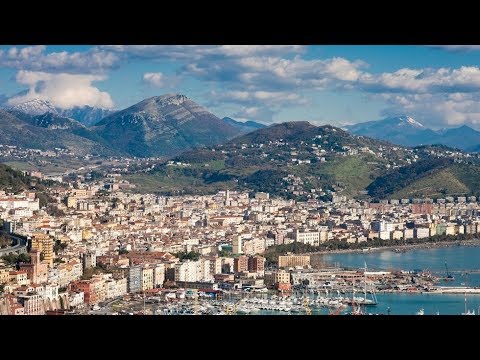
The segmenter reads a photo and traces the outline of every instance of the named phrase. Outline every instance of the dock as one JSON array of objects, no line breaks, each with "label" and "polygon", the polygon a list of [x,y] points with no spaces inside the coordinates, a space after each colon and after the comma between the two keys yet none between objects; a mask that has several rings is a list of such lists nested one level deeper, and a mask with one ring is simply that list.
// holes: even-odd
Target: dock
[{"label": "dock", "polygon": [[460,287],[447,286],[443,287],[439,286],[436,290],[431,291],[431,293],[450,294],[466,294],[464,293],[471,294],[480,294],[480,288],[464,287],[458,286]]}]

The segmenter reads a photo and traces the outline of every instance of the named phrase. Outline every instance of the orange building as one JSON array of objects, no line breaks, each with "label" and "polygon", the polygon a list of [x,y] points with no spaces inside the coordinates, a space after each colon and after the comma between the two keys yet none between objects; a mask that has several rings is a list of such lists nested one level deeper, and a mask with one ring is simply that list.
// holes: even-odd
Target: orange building
[{"label": "orange building", "polygon": [[248,271],[248,257],[244,255],[242,255],[237,258],[234,259],[234,272],[237,272]]}]

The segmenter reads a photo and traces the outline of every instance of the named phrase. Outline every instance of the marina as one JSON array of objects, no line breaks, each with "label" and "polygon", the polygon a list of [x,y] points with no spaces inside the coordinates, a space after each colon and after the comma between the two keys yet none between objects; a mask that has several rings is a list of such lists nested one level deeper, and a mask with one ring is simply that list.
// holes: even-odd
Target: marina
[{"label": "marina", "polygon": [[[324,256],[326,260],[332,261],[337,267],[320,270],[320,279],[330,278],[330,281],[319,280],[306,284],[304,280],[297,284],[292,285],[292,290],[287,292],[279,292],[275,290],[259,289],[228,290],[212,292],[186,289],[163,289],[154,296],[143,296],[138,294],[117,299],[94,309],[84,310],[90,314],[140,315],[144,314],[163,315],[357,315],[480,315],[480,288],[479,276],[477,272],[459,269],[457,264],[466,264],[473,269],[480,251],[479,247],[469,247],[467,252],[461,247],[452,247],[439,249],[416,249],[400,253],[389,250],[366,254],[329,254]],[[446,270],[434,268],[439,258],[451,265],[447,270],[449,274],[456,274],[452,280],[445,280]],[[405,270],[393,269],[402,261],[402,268],[415,270]],[[366,267],[366,260],[374,265]],[[354,270],[355,265],[360,265]]]}]

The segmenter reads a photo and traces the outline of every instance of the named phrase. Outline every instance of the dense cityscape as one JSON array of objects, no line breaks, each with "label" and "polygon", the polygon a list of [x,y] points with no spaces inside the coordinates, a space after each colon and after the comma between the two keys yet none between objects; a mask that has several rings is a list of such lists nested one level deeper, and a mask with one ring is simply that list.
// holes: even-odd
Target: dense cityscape
[{"label": "dense cityscape", "polygon": [[[437,279],[429,273],[415,274],[420,279],[412,286],[408,274],[340,269],[322,261],[321,252],[305,253],[286,252],[279,255],[268,251],[283,246],[304,246],[311,252],[323,245],[327,249],[338,249],[338,244],[370,252],[372,247],[386,245],[398,246],[436,237],[457,237],[477,234],[480,230],[480,209],[475,196],[438,199],[396,199],[374,203],[353,200],[341,195],[328,202],[311,199],[305,203],[270,197],[268,193],[258,192],[250,195],[246,192],[223,191],[207,196],[162,196],[124,192],[113,177],[106,182],[85,182],[81,180],[51,187],[49,194],[56,204],[55,210],[40,209],[38,198],[33,191],[14,194],[1,193],[0,203],[4,234],[2,239],[11,239],[16,247],[2,246],[3,262],[0,269],[1,296],[0,307],[1,314],[15,314],[40,315],[54,312],[71,313],[120,313],[107,304],[117,303],[117,309],[135,308],[136,302],[138,314],[146,311],[145,303],[153,303],[163,311],[194,311],[195,299],[225,300],[213,310],[202,306],[204,313],[250,312],[258,308],[258,304],[250,303],[254,297],[243,301],[243,307],[233,310],[233,306],[246,294],[291,294],[302,290],[306,280],[311,289],[341,289],[343,294],[355,285],[362,294],[363,276],[375,291],[438,291]],[[303,300],[296,305],[275,305],[280,309],[305,313]],[[341,307],[343,303],[326,299],[320,306]],[[189,305],[181,309],[177,304],[184,301]],[[129,295],[133,305],[124,305]],[[29,175],[42,177],[42,173],[36,172]],[[344,297],[344,303],[351,303],[351,298]]]},{"label": "dense cityscape", "polygon": [[478,46],[458,45],[415,46],[285,45],[0,45],[0,311],[0,315],[387,315],[480,314],[480,129],[479,124],[480,54]]}]

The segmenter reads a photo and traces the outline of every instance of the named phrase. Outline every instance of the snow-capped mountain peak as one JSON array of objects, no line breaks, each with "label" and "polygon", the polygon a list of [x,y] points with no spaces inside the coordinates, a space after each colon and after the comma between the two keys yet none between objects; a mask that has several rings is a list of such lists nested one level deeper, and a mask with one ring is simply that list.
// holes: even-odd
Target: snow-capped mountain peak
[{"label": "snow-capped mountain peak", "polygon": [[399,117],[399,121],[400,120],[409,124],[415,127],[420,128],[424,128],[424,125],[418,122],[412,118],[408,116],[401,116],[403,117]]},{"label": "snow-capped mountain peak", "polygon": [[54,114],[58,114],[58,110],[48,100],[36,99],[31,100],[8,107],[9,111],[10,110],[20,111],[32,115],[41,115],[50,112]]},{"label": "snow-capped mountain peak", "polygon": [[114,113],[114,110],[92,107],[87,105],[81,106],[77,106],[67,109],[56,108],[52,103],[47,100],[37,99],[31,100],[11,106],[5,106],[7,110],[17,111],[36,116],[49,113],[76,120],[87,126],[91,126],[105,117]]}]

